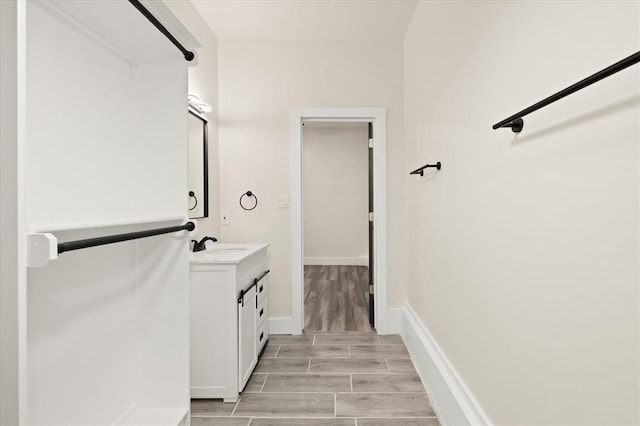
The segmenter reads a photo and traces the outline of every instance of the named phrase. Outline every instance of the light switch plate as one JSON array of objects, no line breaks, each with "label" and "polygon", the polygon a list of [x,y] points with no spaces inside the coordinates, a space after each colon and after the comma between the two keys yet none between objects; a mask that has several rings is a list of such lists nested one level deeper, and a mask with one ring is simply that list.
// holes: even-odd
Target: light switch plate
[{"label": "light switch plate", "polygon": [[290,199],[288,195],[281,195],[278,200],[278,208],[289,208],[290,206]]}]

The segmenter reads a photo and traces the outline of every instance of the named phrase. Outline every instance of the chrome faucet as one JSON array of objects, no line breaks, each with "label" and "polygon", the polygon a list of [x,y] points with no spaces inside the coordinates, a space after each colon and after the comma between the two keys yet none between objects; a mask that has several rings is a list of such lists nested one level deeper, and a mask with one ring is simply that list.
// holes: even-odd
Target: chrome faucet
[{"label": "chrome faucet", "polygon": [[206,241],[210,241],[217,242],[217,238],[208,236],[204,236],[199,242],[195,240],[191,240],[191,242],[195,243],[193,245],[193,252],[195,252],[202,251],[206,249]]}]

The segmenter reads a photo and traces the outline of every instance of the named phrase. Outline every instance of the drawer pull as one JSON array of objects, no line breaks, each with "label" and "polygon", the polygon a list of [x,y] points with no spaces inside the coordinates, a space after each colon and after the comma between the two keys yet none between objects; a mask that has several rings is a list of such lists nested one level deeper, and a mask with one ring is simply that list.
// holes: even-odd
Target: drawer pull
[{"label": "drawer pull", "polygon": [[262,341],[264,336],[264,332],[263,331],[260,335],[260,336],[259,340]]},{"label": "drawer pull", "polygon": [[264,312],[264,308],[263,307],[260,311],[259,315],[261,318]]}]

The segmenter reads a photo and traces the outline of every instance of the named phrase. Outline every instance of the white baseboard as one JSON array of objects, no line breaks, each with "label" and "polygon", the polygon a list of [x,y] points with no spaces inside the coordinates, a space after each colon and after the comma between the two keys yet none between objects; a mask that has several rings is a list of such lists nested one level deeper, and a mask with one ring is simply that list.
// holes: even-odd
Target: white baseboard
[{"label": "white baseboard", "polygon": [[304,257],[304,265],[347,265],[364,266],[368,266],[369,262],[368,257],[364,256],[358,257]]},{"label": "white baseboard", "polygon": [[268,318],[269,324],[269,334],[292,334],[293,327],[292,326],[292,317],[278,317],[274,318]]},{"label": "white baseboard", "polygon": [[402,309],[402,335],[417,370],[428,391],[435,409],[443,425],[485,426],[492,425],[490,420],[436,342],[428,330],[412,309],[408,302]]},{"label": "white baseboard", "polygon": [[387,308],[387,334],[402,334],[402,326],[403,308]]}]

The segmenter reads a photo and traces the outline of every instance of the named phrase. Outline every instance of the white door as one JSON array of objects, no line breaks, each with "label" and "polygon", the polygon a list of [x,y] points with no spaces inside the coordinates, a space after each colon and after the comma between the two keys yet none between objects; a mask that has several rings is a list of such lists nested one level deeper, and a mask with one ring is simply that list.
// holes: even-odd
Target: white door
[{"label": "white door", "polygon": [[239,300],[238,307],[238,321],[239,333],[238,340],[239,378],[239,391],[242,391],[252,372],[257,362],[257,347],[256,324],[256,287],[252,286]]}]

